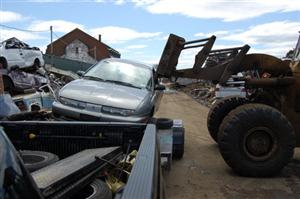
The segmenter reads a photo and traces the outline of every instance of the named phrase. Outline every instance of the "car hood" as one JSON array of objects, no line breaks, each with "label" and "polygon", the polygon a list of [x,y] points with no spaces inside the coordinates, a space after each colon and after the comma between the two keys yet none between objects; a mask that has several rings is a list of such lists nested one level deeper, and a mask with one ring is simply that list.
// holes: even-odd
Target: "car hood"
[{"label": "car hood", "polygon": [[60,90],[59,96],[79,101],[108,106],[127,109],[131,109],[135,110],[143,100],[147,97],[149,97],[150,93],[148,90],[129,87],[108,82],[95,81],[91,80],[79,79],[73,81],[69,83]]}]

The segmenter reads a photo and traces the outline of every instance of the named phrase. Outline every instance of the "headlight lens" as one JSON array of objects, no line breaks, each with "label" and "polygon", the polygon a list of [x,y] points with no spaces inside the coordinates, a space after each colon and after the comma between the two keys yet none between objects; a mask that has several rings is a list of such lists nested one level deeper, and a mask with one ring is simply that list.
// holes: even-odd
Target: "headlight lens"
[{"label": "headlight lens", "polygon": [[59,100],[61,103],[67,106],[76,107],[74,108],[84,109],[86,108],[86,104],[85,102],[81,102],[76,100],[69,99],[62,97],[60,97]]},{"label": "headlight lens", "polygon": [[69,106],[81,109],[85,109],[89,111],[98,112],[108,113],[108,114],[124,116],[128,116],[132,115],[135,111],[136,110],[118,108],[107,106],[98,105],[79,101],[66,98],[62,97],[59,97],[59,101],[63,104],[67,106]]},{"label": "headlight lens", "polygon": [[111,107],[107,106],[103,106],[102,108],[102,112],[115,115],[128,116],[132,115],[134,112],[134,110],[128,109],[124,109]]},{"label": "headlight lens", "polygon": [[86,110],[96,112],[101,112],[102,105],[93,104],[89,103],[87,103],[86,106]]}]

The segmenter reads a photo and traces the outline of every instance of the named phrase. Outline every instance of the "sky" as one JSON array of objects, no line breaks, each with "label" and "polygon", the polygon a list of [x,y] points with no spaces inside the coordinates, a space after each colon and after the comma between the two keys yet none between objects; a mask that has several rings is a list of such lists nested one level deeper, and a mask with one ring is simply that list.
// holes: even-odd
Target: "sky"
[{"label": "sky", "polygon": [[[295,0],[0,0],[0,41],[4,40],[14,36],[32,46],[36,46],[45,51],[46,47],[50,42],[50,26],[53,26],[53,40],[57,39],[75,28],[79,28],[96,38],[101,34],[102,41],[120,52],[122,58],[130,59],[153,64],[158,63],[165,44],[170,33],[183,37],[187,40],[192,40],[205,38],[215,35],[217,39],[213,48],[215,49],[241,46],[248,43],[251,47],[250,53],[264,53],[273,55],[281,58],[290,50],[294,48],[300,31],[300,0]],[[191,67],[197,49],[183,52],[180,62],[182,68]],[[7,27],[17,28],[12,29]]]}]

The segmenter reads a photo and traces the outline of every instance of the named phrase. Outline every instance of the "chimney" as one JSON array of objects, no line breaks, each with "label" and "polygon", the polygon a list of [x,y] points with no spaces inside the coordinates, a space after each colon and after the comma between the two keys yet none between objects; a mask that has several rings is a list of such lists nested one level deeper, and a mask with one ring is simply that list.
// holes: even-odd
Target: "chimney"
[{"label": "chimney", "polygon": [[99,34],[98,39],[100,43],[101,41],[101,34]]}]

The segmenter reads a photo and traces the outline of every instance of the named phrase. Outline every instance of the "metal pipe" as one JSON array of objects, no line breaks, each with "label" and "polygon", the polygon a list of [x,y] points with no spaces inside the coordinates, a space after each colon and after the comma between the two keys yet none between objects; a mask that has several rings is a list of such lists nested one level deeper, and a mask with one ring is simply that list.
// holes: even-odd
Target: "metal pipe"
[{"label": "metal pipe", "polygon": [[235,51],[227,51],[229,52],[226,51],[224,52],[219,52],[209,53],[208,57],[209,55],[209,57],[219,55],[227,54],[231,54]]},{"label": "metal pipe", "polygon": [[210,53],[217,52],[230,51],[236,50],[240,50],[244,47],[238,47],[234,48],[229,48],[223,49],[211,50]]},{"label": "metal pipe", "polygon": [[184,47],[183,50],[186,49],[200,47],[207,45],[205,44],[198,44],[200,45],[195,45]]},{"label": "metal pipe", "polygon": [[275,87],[288,86],[294,83],[295,82],[295,78],[291,77],[284,77],[282,78],[274,78],[256,79],[246,79],[245,85],[247,86],[245,87]]},{"label": "metal pipe", "polygon": [[204,39],[194,40],[186,42],[183,44],[186,45],[195,43],[207,41],[211,39],[212,38],[206,38]]}]

